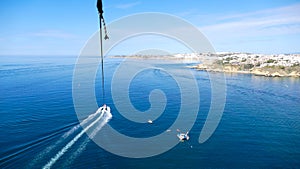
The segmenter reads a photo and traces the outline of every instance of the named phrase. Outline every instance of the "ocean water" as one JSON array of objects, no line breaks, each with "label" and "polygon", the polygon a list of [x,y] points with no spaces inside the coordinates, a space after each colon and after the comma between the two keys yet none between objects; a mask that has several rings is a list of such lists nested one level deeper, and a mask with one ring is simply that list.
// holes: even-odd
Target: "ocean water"
[{"label": "ocean water", "polygon": [[[129,158],[116,155],[101,148],[84,133],[79,123],[74,107],[72,95],[72,78],[76,60],[76,56],[0,56],[0,115],[1,119],[0,128],[0,168],[42,168],[50,163],[52,168],[299,168],[300,164],[300,78],[279,78],[259,77],[246,74],[226,74],[226,101],[224,113],[218,127],[212,136],[204,144],[199,144],[198,137],[203,126],[210,107],[211,95],[210,82],[208,74],[202,71],[191,70],[196,78],[199,89],[200,99],[199,103],[200,107],[196,121],[190,132],[190,141],[180,142],[170,150],[156,156],[145,158]],[[143,138],[154,136],[166,131],[171,126],[178,116],[180,108],[180,91],[175,80],[167,73],[158,69],[147,69],[136,75],[129,87],[129,95],[131,102],[138,111],[145,111],[150,108],[149,95],[152,90],[159,89],[165,93],[167,101],[165,111],[152,125],[132,122],[121,115],[115,106],[117,103],[112,99],[110,86],[112,78],[122,59],[105,59],[105,73],[106,103],[111,107],[113,116],[111,120],[100,119],[92,128],[95,135],[105,126],[109,124],[112,128],[121,133],[132,137]],[[97,72],[95,89],[98,105],[102,106],[101,83],[100,72]],[[158,62],[156,66],[171,67],[179,71],[185,68],[189,63]],[[148,62],[148,60],[131,60],[135,64],[140,64]],[[84,125],[89,125],[99,117],[96,115]],[[175,130],[169,133],[174,135],[174,139],[177,139]],[[88,115],[95,113],[97,109],[93,112],[87,112]],[[59,158],[55,159],[59,153]]]}]

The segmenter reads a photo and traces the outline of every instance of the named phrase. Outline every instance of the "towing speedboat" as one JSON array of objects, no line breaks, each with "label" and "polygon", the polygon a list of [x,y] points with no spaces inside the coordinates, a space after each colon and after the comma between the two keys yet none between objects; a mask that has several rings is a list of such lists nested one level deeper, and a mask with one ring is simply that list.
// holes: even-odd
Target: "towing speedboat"
[{"label": "towing speedboat", "polygon": [[100,117],[101,116],[103,116],[105,114],[110,117],[112,117],[111,111],[110,107],[105,104],[97,110],[100,111],[101,113]]}]

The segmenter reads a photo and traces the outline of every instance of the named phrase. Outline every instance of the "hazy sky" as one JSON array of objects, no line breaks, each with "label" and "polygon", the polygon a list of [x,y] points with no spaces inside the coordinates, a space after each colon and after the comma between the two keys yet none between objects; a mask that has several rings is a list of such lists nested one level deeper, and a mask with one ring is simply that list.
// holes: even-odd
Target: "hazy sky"
[{"label": "hazy sky", "polygon": [[[183,18],[198,28],[209,40],[218,52],[227,51],[261,53],[289,53],[300,52],[300,0],[267,0],[263,1],[259,0],[246,1],[224,0],[225,1],[181,0],[122,0],[103,0],[104,10],[104,16],[107,24],[128,15],[144,12],[161,12],[171,14]],[[98,17],[96,7],[96,0],[1,0],[0,5],[0,55],[12,54],[37,55],[77,55],[91,35],[99,29]]]}]

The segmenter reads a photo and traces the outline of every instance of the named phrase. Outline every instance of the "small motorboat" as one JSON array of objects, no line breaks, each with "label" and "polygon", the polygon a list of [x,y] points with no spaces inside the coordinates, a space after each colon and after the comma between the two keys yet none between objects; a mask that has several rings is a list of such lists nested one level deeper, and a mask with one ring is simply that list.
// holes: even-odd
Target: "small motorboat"
[{"label": "small motorboat", "polygon": [[185,133],[178,133],[177,136],[180,140],[181,141],[189,140],[189,136],[188,135],[189,131]]},{"label": "small motorboat", "polygon": [[154,122],[152,120],[148,120],[148,123],[151,124]]}]

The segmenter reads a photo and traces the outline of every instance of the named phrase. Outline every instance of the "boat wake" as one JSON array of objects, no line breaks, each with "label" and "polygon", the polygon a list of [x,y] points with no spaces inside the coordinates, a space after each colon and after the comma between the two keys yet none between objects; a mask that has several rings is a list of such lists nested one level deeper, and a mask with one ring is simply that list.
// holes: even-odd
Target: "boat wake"
[{"label": "boat wake", "polygon": [[95,136],[101,129],[105,124],[107,124],[112,117],[112,116],[109,109],[109,111],[104,111],[102,106],[96,112],[90,115],[84,120],[79,124],[75,126],[64,134],[61,138],[52,145],[48,147],[43,151],[36,156],[29,166],[31,168],[35,166],[36,166],[37,162],[41,161],[43,159],[53,150],[58,146],[65,140],[70,136],[76,132],[80,127],[81,126],[83,127],[82,131],[81,131],[71,140],[50,159],[47,164],[43,166],[43,169],[47,169],[49,168],[59,160],[61,156],[63,156],[85,133],[94,126],[96,126],[96,127],[92,132],[89,139],[89,137],[88,137],[83,141],[77,149],[75,153],[70,157],[70,161],[69,161],[65,164],[69,165],[84,151],[91,138],[95,137]]},{"label": "boat wake", "polygon": [[92,132],[89,137],[88,137],[82,142],[77,150],[73,153],[72,152],[72,156],[67,160],[66,161],[62,168],[68,168],[74,161],[86,148],[87,144],[91,141],[102,128],[111,118],[112,117],[111,114],[105,114],[102,121],[100,123]]}]

